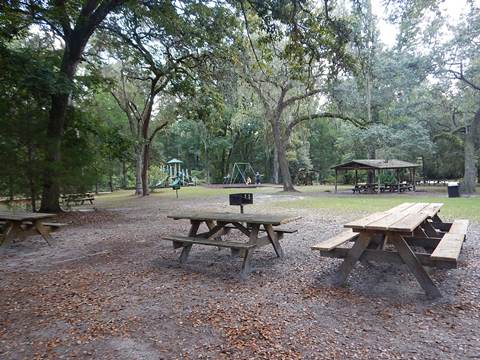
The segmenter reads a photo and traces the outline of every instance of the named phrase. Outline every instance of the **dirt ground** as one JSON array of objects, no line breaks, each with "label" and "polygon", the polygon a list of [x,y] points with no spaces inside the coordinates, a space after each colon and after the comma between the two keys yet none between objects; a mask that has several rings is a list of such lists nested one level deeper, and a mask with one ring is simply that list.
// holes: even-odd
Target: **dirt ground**
[{"label": "dirt ground", "polygon": [[[174,250],[170,242],[159,240],[163,234],[187,232],[189,223],[167,219],[166,215],[174,209],[197,208],[231,211],[224,196],[201,199],[165,199],[160,196],[141,198],[132,197],[123,202],[107,203],[97,202],[97,212],[65,213],[59,220],[71,224],[53,235],[56,243],[50,248],[37,236],[4,250],[0,257],[0,359],[65,358],[126,359],[175,359],[179,358],[250,359],[480,359],[480,269],[479,264],[480,224],[471,224],[458,269],[433,271],[432,276],[444,296],[438,300],[428,300],[414,278],[401,267],[373,264],[356,266],[345,288],[329,286],[329,279],[339,264],[338,260],[320,257],[310,246],[339,232],[343,224],[365,214],[347,212],[339,214],[323,210],[291,210],[273,207],[271,203],[279,197],[271,194],[255,194],[256,206],[247,208],[247,212],[281,212],[303,216],[292,225],[299,228],[298,234],[286,235],[282,242],[286,255],[284,259],[277,259],[272,248],[264,247],[253,254],[254,271],[246,281],[239,278],[241,260],[230,256],[227,250],[199,246],[193,248],[188,263],[180,267],[178,261],[179,250]],[[281,195],[287,200],[296,196]]]}]

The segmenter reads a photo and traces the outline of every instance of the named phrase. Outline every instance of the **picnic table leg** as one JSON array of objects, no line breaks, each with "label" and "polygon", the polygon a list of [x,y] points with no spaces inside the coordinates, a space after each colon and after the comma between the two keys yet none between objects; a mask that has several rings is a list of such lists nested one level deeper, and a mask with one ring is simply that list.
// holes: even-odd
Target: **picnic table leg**
[{"label": "picnic table leg", "polygon": [[[250,272],[251,270],[250,262],[251,258],[254,248],[249,248],[251,249],[245,249],[244,252],[244,257],[242,265],[241,273],[240,274],[242,278],[246,278]],[[251,232],[250,231],[249,243],[256,243],[258,238],[259,226],[258,224],[252,224],[250,228]]]},{"label": "picnic table leg", "polygon": [[427,221],[425,221],[422,225],[423,229],[427,236],[432,237],[436,237],[440,236],[435,229],[431,223]]},{"label": "picnic table leg", "polygon": [[399,255],[416,278],[419,283],[426,293],[429,298],[436,298],[441,297],[441,293],[431,279],[417,258],[414,253],[406,242],[400,235],[395,235],[391,237],[392,242],[398,251]]},{"label": "picnic table leg", "polygon": [[343,285],[354,266],[370,243],[370,236],[364,233],[360,233],[359,237],[355,242],[353,246],[350,250],[342,263],[339,268],[333,279],[333,283],[336,285]]},{"label": "picnic table leg", "polygon": [[273,226],[270,224],[264,224],[264,227],[267,233],[269,239],[276,253],[277,257],[282,258],[284,257],[284,253],[282,248],[278,240],[278,239],[277,235],[273,229]]},{"label": "picnic table leg", "polygon": [[[207,226],[210,231],[215,228],[216,224],[215,223],[213,220],[206,220],[205,222]],[[214,239],[219,242],[222,241],[222,237],[220,236],[216,236]],[[221,248],[221,247],[217,247],[217,248],[220,252]]]},{"label": "picnic table leg", "polygon": [[5,225],[5,229],[3,235],[3,239],[1,243],[0,244],[1,246],[6,247],[12,243],[14,238],[16,237],[21,230],[20,225],[15,222],[9,222]]},{"label": "picnic table leg", "polygon": [[34,222],[34,226],[36,230],[43,238],[50,247],[51,245],[51,243],[49,242],[53,242],[53,239],[49,233],[50,232],[48,228],[44,226],[41,220],[37,220]]},{"label": "picnic table leg", "polygon": [[[179,262],[182,264],[186,262],[187,260],[192,247],[192,244],[188,244],[184,246],[183,247],[181,254],[179,258]],[[201,223],[200,221],[192,220],[191,221],[191,227],[188,235],[189,237],[193,237],[197,234],[199,227]]]}]

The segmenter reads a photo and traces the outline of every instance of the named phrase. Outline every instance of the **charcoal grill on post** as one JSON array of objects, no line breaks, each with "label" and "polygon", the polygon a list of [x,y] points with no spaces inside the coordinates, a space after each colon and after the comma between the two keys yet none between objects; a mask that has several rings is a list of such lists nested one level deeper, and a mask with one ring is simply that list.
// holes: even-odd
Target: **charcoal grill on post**
[{"label": "charcoal grill on post", "polygon": [[233,194],[230,194],[229,197],[230,205],[233,205],[240,206],[240,211],[242,214],[244,213],[243,206],[249,204],[253,204],[253,194],[251,193],[237,193]]}]

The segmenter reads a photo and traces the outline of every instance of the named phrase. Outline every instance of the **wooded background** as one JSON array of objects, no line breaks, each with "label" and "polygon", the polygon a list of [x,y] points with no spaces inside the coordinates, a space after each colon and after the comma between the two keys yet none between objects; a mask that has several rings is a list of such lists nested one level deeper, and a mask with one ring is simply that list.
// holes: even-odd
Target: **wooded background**
[{"label": "wooded background", "polygon": [[467,1],[461,19],[452,21],[436,0],[398,0],[388,3],[384,11],[399,28],[395,46],[387,47],[380,40],[377,18],[373,15],[371,0],[311,2],[302,0],[236,1],[137,1],[103,0],[41,1],[2,1],[0,11],[0,196],[41,198],[41,211],[59,211],[60,193],[131,188],[139,195],[148,195],[149,187],[160,180],[160,167],[171,158],[179,158],[201,181],[221,182],[235,162],[250,162],[266,182],[283,183],[285,190],[293,190],[298,169],[315,170],[320,181],[332,180],[331,166],[344,160],[367,158],[392,158],[423,163],[421,176],[430,179],[462,179],[464,191],[475,192],[480,131],[480,11],[477,1]]}]

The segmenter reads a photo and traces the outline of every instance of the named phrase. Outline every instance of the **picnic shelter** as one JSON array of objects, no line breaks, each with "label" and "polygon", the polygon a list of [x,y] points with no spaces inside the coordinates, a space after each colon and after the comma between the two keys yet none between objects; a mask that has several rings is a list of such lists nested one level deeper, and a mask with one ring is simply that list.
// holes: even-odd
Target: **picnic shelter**
[{"label": "picnic shelter", "polygon": [[[338,176],[338,171],[346,171],[355,170],[355,186],[353,190],[355,192],[356,190],[360,191],[361,188],[358,183],[358,171],[361,170],[371,171],[373,175],[373,183],[363,185],[363,188],[369,192],[377,192],[377,190],[383,191],[386,189],[392,191],[396,190],[399,192],[407,189],[415,191],[416,190],[415,181],[416,168],[420,166],[419,164],[412,163],[395,159],[362,159],[360,160],[352,160],[332,167],[335,171],[335,193],[337,192]],[[396,170],[396,175],[397,183],[382,187],[380,183],[380,173],[385,170]],[[404,169],[408,169],[409,177],[407,184],[402,184],[400,181],[400,171]]]}]

